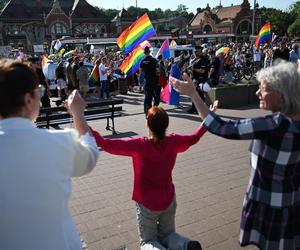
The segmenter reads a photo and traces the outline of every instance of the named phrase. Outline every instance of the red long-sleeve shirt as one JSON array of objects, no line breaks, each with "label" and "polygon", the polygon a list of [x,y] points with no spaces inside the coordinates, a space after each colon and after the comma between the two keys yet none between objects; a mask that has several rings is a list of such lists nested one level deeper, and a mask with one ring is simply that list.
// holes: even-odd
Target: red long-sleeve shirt
[{"label": "red long-sleeve shirt", "polygon": [[172,171],[174,167],[177,155],[177,154],[185,151],[191,146],[197,143],[202,136],[206,132],[206,128],[201,125],[192,135],[180,135],[173,133],[166,136],[160,144],[155,143],[153,140],[145,137],[120,139],[113,139],[103,138],[97,131],[93,131],[97,143],[103,150],[116,155],[130,156],[133,160],[134,176],[134,182],[132,198],[133,200],[147,208],[154,211],[160,211],[166,209],[172,202],[175,192],[175,188],[172,179]]}]

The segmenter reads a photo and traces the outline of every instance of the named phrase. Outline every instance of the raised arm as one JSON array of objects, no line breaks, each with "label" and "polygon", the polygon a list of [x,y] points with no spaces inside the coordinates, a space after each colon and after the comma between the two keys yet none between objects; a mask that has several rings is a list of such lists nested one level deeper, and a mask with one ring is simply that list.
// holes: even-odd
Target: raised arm
[{"label": "raised arm", "polygon": [[73,117],[74,121],[75,129],[78,132],[79,138],[74,138],[74,163],[73,176],[81,176],[90,172],[94,167],[96,163],[99,153],[95,140],[92,135],[92,133],[85,119],[84,115],[84,111],[86,104],[79,94],[77,90],[74,90],[70,95],[68,99],[64,104],[65,106]]},{"label": "raised arm", "polygon": [[[185,73],[183,75],[183,81],[177,79],[173,77],[170,77],[170,82],[175,89],[182,94],[190,96],[199,114],[202,119],[205,119],[210,111],[206,104],[204,103],[198,94],[196,90],[196,86],[195,85],[189,76]],[[217,105],[217,103],[214,104]]]},{"label": "raised arm", "polygon": [[181,93],[187,95],[191,97],[199,114],[204,121],[204,124],[210,132],[225,138],[232,139],[261,139],[265,138],[270,135],[270,131],[275,130],[278,126],[282,117],[280,114],[275,114],[264,117],[227,121],[221,119],[218,115],[211,112],[207,106],[202,100],[196,91],[196,89],[191,79],[185,73],[184,77],[184,81],[171,77],[170,82],[175,89]]},{"label": "raised arm", "polygon": [[114,139],[106,138],[102,137],[100,133],[98,131],[91,129],[94,137],[96,141],[98,147],[100,147],[105,151],[109,153],[117,155],[130,156],[138,152],[138,151],[141,147],[141,143],[140,145],[141,139],[139,138],[130,138]]}]

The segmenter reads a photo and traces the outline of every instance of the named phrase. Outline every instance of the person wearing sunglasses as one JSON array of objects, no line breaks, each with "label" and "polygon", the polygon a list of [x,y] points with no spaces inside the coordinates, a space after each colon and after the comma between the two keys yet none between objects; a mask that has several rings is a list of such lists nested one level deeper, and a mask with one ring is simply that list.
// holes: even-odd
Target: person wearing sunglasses
[{"label": "person wearing sunglasses", "polygon": [[300,249],[300,127],[300,74],[296,63],[282,61],[275,65],[259,71],[256,79],[261,83],[257,93],[260,108],[271,111],[271,114],[263,117],[225,121],[219,115],[212,113],[198,95],[190,78],[186,75],[184,81],[173,78],[169,81],[176,90],[191,97],[199,114],[204,120],[204,125],[211,133],[225,138],[239,140],[252,140],[249,150],[251,171],[248,186],[244,200],[240,229],[240,245],[244,246],[252,244],[263,250],[293,250]]},{"label": "person wearing sunglasses", "polygon": [[74,224],[68,206],[71,190],[71,177],[81,176],[91,171],[95,166],[99,152],[94,138],[84,118],[84,109],[86,105],[76,90],[72,93],[65,104],[74,120],[75,130],[68,129],[59,131],[55,130],[37,129],[34,122],[39,113],[40,103],[40,98],[44,93],[44,86],[38,86],[37,76],[34,71],[27,65],[11,60],[0,60],[0,157],[1,161],[0,168],[0,235],[1,249],[11,250],[28,249],[32,250],[75,249],[82,249],[81,241]]}]

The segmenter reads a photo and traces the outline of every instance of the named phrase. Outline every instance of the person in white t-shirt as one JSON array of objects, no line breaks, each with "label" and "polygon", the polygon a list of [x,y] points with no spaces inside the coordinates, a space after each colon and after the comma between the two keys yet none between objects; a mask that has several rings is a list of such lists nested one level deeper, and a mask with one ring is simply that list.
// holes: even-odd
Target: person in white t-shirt
[{"label": "person in white t-shirt", "polygon": [[109,98],[110,96],[110,92],[108,78],[108,73],[109,67],[107,65],[107,59],[106,57],[102,57],[101,62],[100,66],[99,64],[100,81],[101,85],[100,98],[102,98],[104,97],[104,93],[106,93],[106,98]]},{"label": "person in white t-shirt", "polygon": [[40,103],[40,98],[44,93],[45,89],[37,81],[36,75],[27,65],[11,60],[0,60],[0,157],[1,161],[0,174],[0,198],[1,202],[0,211],[0,235],[1,249],[10,250],[72,250],[82,250],[82,244],[71,215],[68,204],[72,188],[71,178],[87,174],[95,167],[99,152],[98,148],[84,117],[85,102],[80,96],[77,90],[72,92],[65,104],[73,118],[75,129],[54,130],[38,129],[34,123],[39,113]]},{"label": "person in white t-shirt", "polygon": [[67,86],[66,81],[62,78],[60,78],[56,80],[57,82],[58,95],[61,99],[63,102],[67,97]]}]

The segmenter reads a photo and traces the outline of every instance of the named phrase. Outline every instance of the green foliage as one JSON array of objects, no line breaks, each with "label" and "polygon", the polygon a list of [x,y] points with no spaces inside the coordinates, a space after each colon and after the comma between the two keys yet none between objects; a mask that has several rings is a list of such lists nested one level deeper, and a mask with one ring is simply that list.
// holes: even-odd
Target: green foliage
[{"label": "green foliage", "polygon": [[289,10],[290,14],[294,16],[295,18],[299,18],[300,16],[300,1],[298,1],[296,2],[290,6]]},{"label": "green foliage", "polygon": [[287,31],[290,25],[295,21],[295,17],[294,16],[291,12],[287,12],[280,10],[272,8],[267,8],[263,7],[258,10],[258,14],[261,15],[261,20],[262,24],[265,24],[268,20],[271,24],[271,31],[278,35],[283,36],[287,34]]},{"label": "green foliage", "polygon": [[[176,10],[166,9],[164,12],[161,8],[157,8],[153,10],[153,11],[146,8],[137,8],[134,6],[130,6],[127,10],[132,17],[134,18],[139,17],[146,13],[148,14],[150,19],[153,20],[168,18],[180,16],[183,16],[189,20],[191,20],[194,16],[193,12],[189,13],[188,14],[188,9],[185,5],[182,4],[178,5]],[[119,10],[113,9],[108,9],[108,10],[101,8],[97,8],[102,11],[103,11],[104,15],[108,16],[111,20],[112,19],[119,13]],[[157,32],[171,31],[169,30],[175,27],[170,27],[169,26],[164,24],[160,24],[157,28]]]},{"label": "green foliage", "polygon": [[291,36],[300,36],[300,18],[297,18],[292,25],[289,26],[288,30],[288,34]]},{"label": "green foliage", "polygon": [[103,9],[105,15],[111,20],[115,18],[120,11],[115,9]]},{"label": "green foliage", "polygon": [[7,2],[8,4],[9,0],[0,0],[0,12],[6,4]]}]

